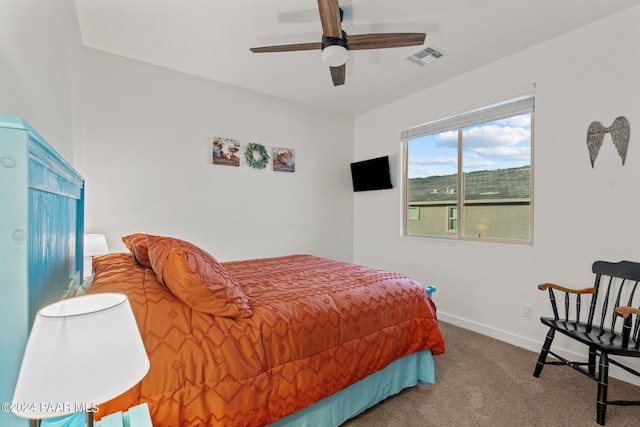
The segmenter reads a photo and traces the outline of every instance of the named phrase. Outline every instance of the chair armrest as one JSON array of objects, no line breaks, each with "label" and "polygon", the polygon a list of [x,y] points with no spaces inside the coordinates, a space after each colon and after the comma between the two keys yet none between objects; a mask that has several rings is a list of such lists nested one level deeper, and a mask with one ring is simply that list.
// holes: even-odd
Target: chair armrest
[{"label": "chair armrest", "polygon": [[[636,308],[628,306],[618,306],[614,311],[615,314],[624,318],[622,333],[622,346],[625,350],[628,348],[632,334],[632,314],[640,315],[640,310]],[[640,345],[640,341],[636,341],[635,349],[638,349]],[[632,336],[637,337],[637,329],[638,325],[636,321],[636,331]]]},{"label": "chair armrest", "polygon": [[619,306],[621,307],[617,307],[614,311],[615,314],[622,317],[626,319],[626,318],[632,314],[640,315],[640,309],[638,309],[633,307],[625,306]]},{"label": "chair armrest", "polygon": [[[543,283],[538,285],[538,289],[543,291],[548,290],[550,300],[552,307],[555,320],[559,320],[559,313],[554,290],[564,292],[564,319],[568,322],[570,314],[570,300],[573,299],[575,304],[575,321],[579,322],[581,302],[581,295],[595,295],[595,287],[592,287],[580,289],[572,289],[551,283]],[[575,295],[575,297],[570,297],[570,295]]]},{"label": "chair armrest", "polygon": [[585,288],[577,290],[568,288],[558,285],[551,283],[543,283],[538,285],[538,289],[543,291],[549,288],[555,289],[564,292],[574,294],[595,294],[595,288],[593,287]]}]

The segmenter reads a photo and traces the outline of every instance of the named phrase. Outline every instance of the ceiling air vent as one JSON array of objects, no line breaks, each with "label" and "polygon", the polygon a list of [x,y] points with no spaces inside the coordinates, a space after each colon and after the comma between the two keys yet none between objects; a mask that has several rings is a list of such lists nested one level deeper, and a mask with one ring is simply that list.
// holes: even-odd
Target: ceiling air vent
[{"label": "ceiling air vent", "polygon": [[410,56],[406,58],[410,61],[416,63],[420,65],[425,65],[430,63],[444,56],[443,52],[431,45],[416,52]]}]

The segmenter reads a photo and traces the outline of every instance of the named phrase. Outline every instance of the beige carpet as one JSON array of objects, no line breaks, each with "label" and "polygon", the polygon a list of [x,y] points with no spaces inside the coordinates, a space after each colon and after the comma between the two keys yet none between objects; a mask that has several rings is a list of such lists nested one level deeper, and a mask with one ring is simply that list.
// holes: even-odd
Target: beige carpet
[{"label": "beige carpet", "polygon": [[[346,423],[344,427],[366,427],[491,426],[596,426],[596,383],[585,376],[566,366],[545,366],[539,379],[532,376],[537,357],[536,353],[442,322],[442,329],[447,347],[446,354],[435,357],[436,371],[436,384],[419,386],[408,389],[388,399]],[[608,406],[606,421],[606,426],[640,426],[640,406]],[[640,400],[640,388],[624,382],[612,379],[609,388],[609,399]],[[541,340],[546,331],[540,324]]]}]

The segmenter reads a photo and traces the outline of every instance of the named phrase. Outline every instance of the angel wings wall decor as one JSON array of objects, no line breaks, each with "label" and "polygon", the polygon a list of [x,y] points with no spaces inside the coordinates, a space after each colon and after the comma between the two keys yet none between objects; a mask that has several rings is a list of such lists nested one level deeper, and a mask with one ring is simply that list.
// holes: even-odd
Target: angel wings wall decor
[{"label": "angel wings wall decor", "polygon": [[621,116],[616,118],[610,127],[604,127],[600,122],[596,121],[592,122],[589,126],[587,134],[587,143],[591,164],[593,169],[598,153],[603,143],[604,135],[610,131],[612,140],[622,160],[622,165],[625,164],[630,135],[630,125],[626,118]]}]

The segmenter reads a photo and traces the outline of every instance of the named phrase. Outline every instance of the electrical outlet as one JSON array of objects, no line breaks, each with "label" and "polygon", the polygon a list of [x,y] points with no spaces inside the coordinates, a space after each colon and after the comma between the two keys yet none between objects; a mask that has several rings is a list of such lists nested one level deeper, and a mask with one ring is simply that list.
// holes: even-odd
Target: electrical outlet
[{"label": "electrical outlet", "polygon": [[522,306],[522,317],[531,318],[531,311],[532,307],[531,304],[523,303]]}]

